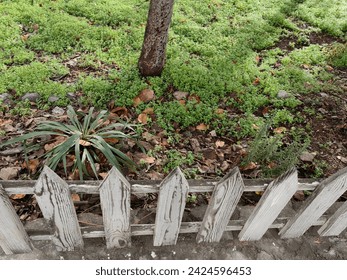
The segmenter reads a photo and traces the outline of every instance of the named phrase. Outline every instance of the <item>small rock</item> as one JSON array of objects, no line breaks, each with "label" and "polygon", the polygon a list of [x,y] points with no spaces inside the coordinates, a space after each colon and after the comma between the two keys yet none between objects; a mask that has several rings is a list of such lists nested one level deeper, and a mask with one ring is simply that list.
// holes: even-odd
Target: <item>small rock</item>
[{"label": "small rock", "polygon": [[320,96],[324,98],[327,98],[329,95],[323,92],[322,92],[318,94],[320,95]]},{"label": "small rock", "polygon": [[316,153],[304,152],[300,157],[301,160],[305,162],[312,162],[314,159],[316,155]]},{"label": "small rock", "polygon": [[262,252],[258,253],[256,259],[259,260],[274,260],[273,256],[272,256],[266,252],[264,251],[260,251]]},{"label": "small rock", "polygon": [[291,97],[291,95],[287,92],[283,90],[280,90],[277,95],[277,97],[281,99],[285,99]]},{"label": "small rock", "polygon": [[37,93],[27,93],[21,98],[23,101],[27,100],[31,102],[36,102],[38,100],[39,96],[39,94]]},{"label": "small rock", "polygon": [[2,168],[0,171],[0,178],[3,180],[11,180],[16,178],[20,169],[19,167],[8,167],[6,168]]},{"label": "small rock", "polygon": [[52,114],[57,115],[63,115],[65,112],[65,110],[57,106],[54,108],[53,107]]},{"label": "small rock", "polygon": [[53,103],[58,101],[59,99],[59,97],[55,96],[51,96],[48,98],[48,102],[49,102]]},{"label": "small rock", "polygon": [[174,97],[178,100],[186,99],[189,93],[187,92],[177,91],[176,90],[173,94]]}]

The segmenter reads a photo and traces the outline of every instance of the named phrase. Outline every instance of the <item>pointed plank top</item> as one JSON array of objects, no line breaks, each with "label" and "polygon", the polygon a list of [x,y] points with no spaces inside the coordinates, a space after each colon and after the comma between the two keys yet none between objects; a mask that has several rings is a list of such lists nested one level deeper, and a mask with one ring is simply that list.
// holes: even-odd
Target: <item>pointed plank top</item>
[{"label": "pointed plank top", "polygon": [[125,177],[117,168],[113,166],[111,170],[109,171],[107,175],[101,183],[99,187],[98,188],[100,192],[101,188],[105,185],[105,182],[107,182],[110,180],[115,180],[116,178],[119,179],[130,191],[131,185],[127,179]]}]

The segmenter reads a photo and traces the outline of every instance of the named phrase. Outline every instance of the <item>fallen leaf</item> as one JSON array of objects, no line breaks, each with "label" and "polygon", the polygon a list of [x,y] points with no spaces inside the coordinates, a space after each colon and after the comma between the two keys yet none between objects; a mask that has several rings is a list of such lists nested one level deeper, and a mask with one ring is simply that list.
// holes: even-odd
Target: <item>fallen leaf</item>
[{"label": "fallen leaf", "polygon": [[105,179],[107,177],[108,173],[106,172],[102,172],[98,174],[100,175],[99,176],[103,179]]},{"label": "fallen leaf", "polygon": [[152,108],[147,108],[141,113],[150,115],[154,114],[154,109]]},{"label": "fallen leaf", "polygon": [[79,142],[79,144],[85,147],[91,146],[93,144],[91,142],[83,140],[84,139],[80,139]]},{"label": "fallen leaf", "polygon": [[155,98],[155,94],[153,90],[147,89],[143,89],[145,90],[142,90],[138,96],[141,101],[146,103],[147,102],[148,102],[154,99]]},{"label": "fallen leaf", "polygon": [[155,158],[153,157],[148,156],[143,158],[140,160],[146,163],[151,164],[155,162]]},{"label": "fallen leaf", "polygon": [[216,110],[216,114],[218,114],[219,115],[224,113],[224,109],[219,108]]},{"label": "fallen leaf", "polygon": [[122,116],[128,116],[128,112],[127,108],[123,107],[115,107],[117,108],[113,108],[111,111],[111,112],[116,114],[121,117]]},{"label": "fallen leaf", "polygon": [[258,85],[260,82],[260,78],[258,77],[254,80],[253,85]]},{"label": "fallen leaf", "polygon": [[246,165],[241,167],[240,170],[245,171],[249,170],[253,170],[257,168],[257,167],[256,163],[252,162],[250,162],[250,163]]},{"label": "fallen leaf", "polygon": [[32,26],[34,31],[38,31],[39,27],[39,25],[37,24],[35,24]]},{"label": "fallen leaf", "polygon": [[189,93],[188,92],[176,91],[173,93],[173,97],[174,95],[175,99],[180,100],[185,99],[188,95]]},{"label": "fallen leaf", "polygon": [[31,159],[33,160],[29,160],[28,163],[26,162],[25,161],[22,165],[22,167],[28,169],[30,173],[35,174],[40,163],[41,162],[37,159]]},{"label": "fallen leaf", "polygon": [[13,194],[15,195],[11,195],[10,198],[14,200],[22,199],[27,195],[23,194]]},{"label": "fallen leaf", "polygon": [[217,140],[215,143],[216,147],[219,148],[223,147],[225,144],[225,142],[223,141]]},{"label": "fallen leaf", "polygon": [[23,42],[27,41],[30,35],[31,34],[26,34],[22,36],[21,37],[22,41],[25,41]]},{"label": "fallen leaf", "polygon": [[263,107],[262,114],[263,116],[267,115],[269,112],[269,107],[265,107],[264,109]]},{"label": "fallen leaf", "polygon": [[139,113],[138,120],[139,122],[143,124],[147,124],[148,118],[147,114],[141,113],[140,115]]},{"label": "fallen leaf", "polygon": [[8,119],[6,120],[0,119],[0,127],[3,126],[7,125],[11,125],[13,122],[13,120]]},{"label": "fallen leaf", "polygon": [[195,94],[191,94],[188,98],[188,100],[195,101],[198,103],[200,103],[200,97]]},{"label": "fallen leaf", "polygon": [[310,69],[310,65],[304,64],[302,64],[302,67],[307,70],[308,69]]},{"label": "fallen leaf", "polygon": [[104,139],[107,143],[111,144],[115,144],[119,143],[119,140],[116,138],[106,138]]},{"label": "fallen leaf", "polygon": [[80,196],[77,194],[75,193],[70,196],[72,196],[72,200],[75,201],[80,201]]},{"label": "fallen leaf", "polygon": [[260,127],[255,124],[252,124],[252,128],[258,130],[259,128]]},{"label": "fallen leaf", "polygon": [[208,128],[208,126],[202,123],[203,124],[200,124],[197,126],[196,127],[197,130],[202,131],[206,131]]},{"label": "fallen leaf", "polygon": [[139,97],[135,97],[133,100],[133,104],[135,108],[136,107],[143,102],[141,100]]},{"label": "fallen leaf", "polygon": [[49,144],[45,144],[44,149],[46,152],[50,151],[57,146],[62,143],[66,140],[66,137],[62,136],[57,136],[59,137],[56,137],[54,142]]},{"label": "fallen leaf", "polygon": [[280,134],[286,131],[287,130],[286,127],[279,127],[274,129],[274,133],[279,134]]},{"label": "fallen leaf", "polygon": [[278,165],[274,162],[271,162],[266,166],[270,169],[272,169],[276,167]]},{"label": "fallen leaf", "polygon": [[186,101],[184,100],[179,100],[179,102],[181,105],[185,105],[186,103]]}]

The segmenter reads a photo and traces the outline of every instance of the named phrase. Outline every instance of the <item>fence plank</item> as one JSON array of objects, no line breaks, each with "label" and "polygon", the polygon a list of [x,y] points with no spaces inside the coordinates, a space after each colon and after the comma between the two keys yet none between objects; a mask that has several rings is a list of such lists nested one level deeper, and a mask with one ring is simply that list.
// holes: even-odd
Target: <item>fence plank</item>
[{"label": "fence plank", "polygon": [[318,233],[322,236],[338,236],[347,226],[347,202],[345,202],[328,220],[318,231]]},{"label": "fence plank", "polygon": [[319,185],[315,191],[304,204],[302,207],[292,219],[290,219],[280,232],[281,238],[291,238],[298,237],[308,230],[308,229],[323,213],[327,211],[330,206],[347,190],[347,168],[344,168],[335,174],[325,180]]},{"label": "fence plank", "polygon": [[3,250],[6,254],[27,253],[32,251],[32,248],[30,240],[20,220],[15,211],[9,198],[1,184],[0,185],[0,245]]},{"label": "fence plank", "polygon": [[103,216],[103,220],[105,231],[106,243],[108,249],[115,248],[123,248],[131,245],[130,236],[131,238],[130,215],[130,193],[131,185],[123,175],[122,175],[114,166],[100,186],[100,198]]},{"label": "fence plank", "polygon": [[219,242],[228,223],[240,199],[244,189],[244,185],[239,169],[236,167],[217,184],[215,188],[204,216],[203,221],[200,228],[198,233],[196,239],[198,243],[203,242]]},{"label": "fence plank", "polygon": [[188,183],[180,169],[176,168],[164,179],[160,186],[154,232],[154,246],[168,245],[172,245],[176,244],[179,232],[187,197],[189,187]]},{"label": "fence plank", "polygon": [[272,182],[265,191],[257,205],[245,224],[239,235],[239,239],[242,241],[253,240],[259,240],[269,228],[292,197],[297,190],[298,184],[298,176],[296,168],[292,168]]},{"label": "fence plank", "polygon": [[83,249],[83,240],[70,192],[67,183],[49,168],[45,166],[43,171],[38,180],[34,188],[34,193],[35,195],[44,217],[49,221],[54,224],[54,236],[53,241],[57,248],[57,250],[68,251],[72,251],[76,249]]}]

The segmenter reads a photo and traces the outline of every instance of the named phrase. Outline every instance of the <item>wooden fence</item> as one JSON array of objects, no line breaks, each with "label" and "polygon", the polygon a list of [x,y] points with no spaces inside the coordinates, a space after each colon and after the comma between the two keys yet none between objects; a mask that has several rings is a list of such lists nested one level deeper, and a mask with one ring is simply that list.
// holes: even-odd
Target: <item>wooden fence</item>
[{"label": "wooden fence", "polygon": [[[322,236],[339,235],[347,226],[347,201],[330,217],[323,215],[347,190],[347,167],[320,183],[307,180],[298,180],[297,171],[293,168],[272,182],[257,180],[243,180],[237,167],[235,168],[219,182],[187,180],[178,167],[161,182],[130,182],[114,167],[100,185],[97,181],[83,182],[66,182],[46,166],[37,181],[0,181],[0,245],[6,254],[30,252],[33,248],[31,240],[52,240],[59,251],[69,251],[83,248],[84,238],[105,237],[107,249],[131,246],[131,236],[146,235],[153,235],[154,246],[171,245],[175,244],[180,233],[197,233],[196,242],[219,242],[224,231],[240,231],[238,236],[240,240],[259,240],[269,228],[280,228],[279,235],[283,238],[292,238],[301,236],[312,226],[321,226],[317,233]],[[14,209],[8,197],[13,194],[34,194],[45,219],[52,225],[52,233],[47,235],[28,235]],[[70,193],[99,194],[103,218],[103,229],[93,230],[87,227],[80,227]],[[130,198],[132,193],[158,193],[155,224],[130,224]],[[203,219],[199,222],[181,222],[188,192],[213,192]],[[247,221],[230,219],[239,202],[243,193],[249,191],[265,191]],[[279,218],[280,213],[298,190],[309,190],[313,192],[293,217]]]}]

